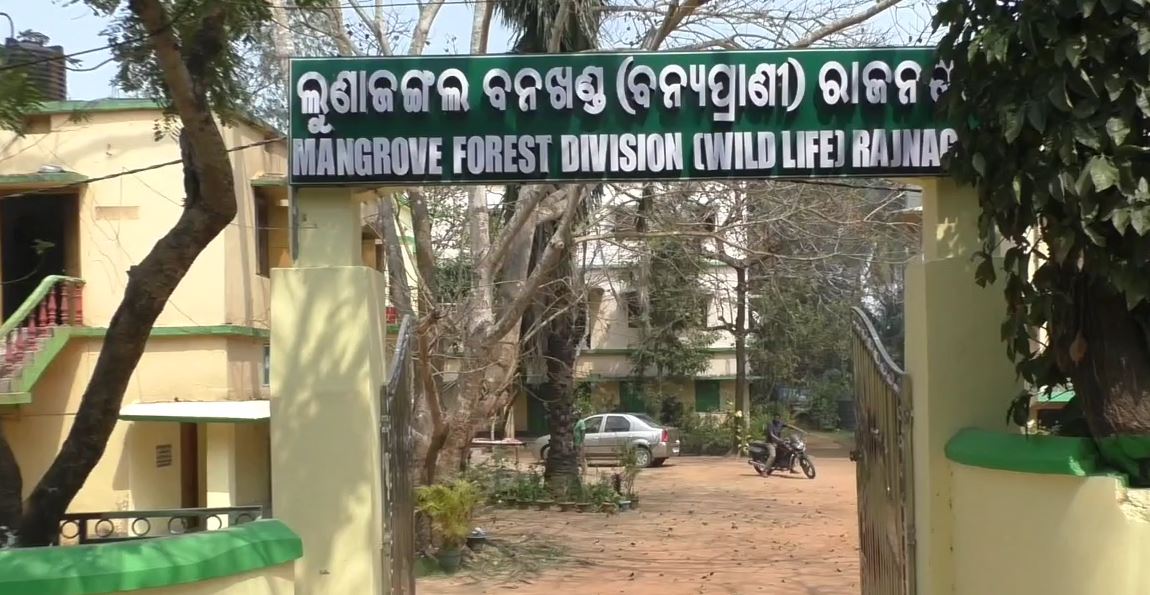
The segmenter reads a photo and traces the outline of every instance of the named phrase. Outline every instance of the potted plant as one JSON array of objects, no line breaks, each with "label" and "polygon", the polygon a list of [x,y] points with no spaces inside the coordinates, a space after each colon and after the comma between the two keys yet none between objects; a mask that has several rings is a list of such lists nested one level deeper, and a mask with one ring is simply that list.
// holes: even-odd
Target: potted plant
[{"label": "potted plant", "polygon": [[440,540],[440,545],[437,555],[437,560],[445,573],[451,574],[457,571],[461,565],[462,549],[472,531],[472,521],[475,510],[482,500],[482,493],[474,483],[464,480],[455,480],[449,483],[418,487],[416,493],[419,510],[427,516]]}]

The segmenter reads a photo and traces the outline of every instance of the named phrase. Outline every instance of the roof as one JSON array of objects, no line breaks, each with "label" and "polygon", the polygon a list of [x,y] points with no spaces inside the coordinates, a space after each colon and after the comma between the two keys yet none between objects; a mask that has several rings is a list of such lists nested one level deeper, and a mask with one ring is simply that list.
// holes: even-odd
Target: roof
[{"label": "roof", "polygon": [[246,423],[270,420],[270,400],[250,400],[248,401],[185,401],[134,403],[122,407],[119,416],[121,420],[138,421],[210,423]]},{"label": "roof", "polygon": [[[144,111],[160,111],[164,109],[164,104],[158,101],[150,99],[135,99],[106,98],[91,100],[42,101],[39,106],[28,111],[29,114],[51,115],[56,114],[74,114],[82,116],[83,114],[107,112]],[[284,133],[271,124],[249,114],[239,114],[237,120],[247,125],[259,130],[272,137],[284,137]]]}]

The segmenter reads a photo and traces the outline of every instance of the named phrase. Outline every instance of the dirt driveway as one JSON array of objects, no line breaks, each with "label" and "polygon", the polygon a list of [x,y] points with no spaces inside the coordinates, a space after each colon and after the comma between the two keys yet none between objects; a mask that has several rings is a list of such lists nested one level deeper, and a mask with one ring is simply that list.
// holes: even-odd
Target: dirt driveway
[{"label": "dirt driveway", "polygon": [[497,578],[476,573],[420,580],[420,595],[456,595],[488,593],[512,593],[526,595],[591,595],[625,593],[657,593],[661,595],[728,593],[855,595],[859,594],[855,470],[843,450],[811,450],[819,473],[815,480],[788,476],[761,478],[741,459],[684,457],[660,469],[646,470],[637,481],[642,500],[641,510],[614,515],[502,510],[486,512],[477,522],[494,537],[514,541],[532,536],[565,549],[565,556],[535,575]]}]

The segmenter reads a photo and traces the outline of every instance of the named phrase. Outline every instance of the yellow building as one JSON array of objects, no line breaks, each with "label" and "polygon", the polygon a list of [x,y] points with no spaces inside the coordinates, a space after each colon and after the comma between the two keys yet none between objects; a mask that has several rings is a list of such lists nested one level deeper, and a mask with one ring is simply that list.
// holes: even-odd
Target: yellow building
[{"label": "yellow building", "polygon": [[[184,192],[179,147],[173,135],[153,139],[162,112],[146,100],[52,101],[28,117],[25,137],[0,132],[0,303],[4,317],[0,371],[0,422],[21,467],[25,495],[34,487],[64,440],[101,349],[104,332],[123,294],[128,272],[181,215]],[[277,131],[252,120],[222,129],[225,142],[230,148],[239,206],[237,219],[202,253],[167,303],[126,392],[120,421],[97,468],[72,504],[72,512],[270,505],[268,417],[270,268],[291,266],[291,219],[286,181],[286,145]],[[381,244],[367,224],[362,242],[365,265],[380,268]]]}]

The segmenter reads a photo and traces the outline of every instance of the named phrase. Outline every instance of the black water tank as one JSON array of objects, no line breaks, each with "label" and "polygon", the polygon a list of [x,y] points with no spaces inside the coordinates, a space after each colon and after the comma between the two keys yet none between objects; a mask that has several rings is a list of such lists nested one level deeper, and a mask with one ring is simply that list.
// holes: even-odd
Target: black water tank
[{"label": "black water tank", "polygon": [[44,101],[62,101],[67,99],[67,73],[63,46],[47,46],[48,36],[28,30],[20,34],[18,39],[8,38],[0,51],[5,66],[28,64],[20,69],[25,73],[30,84],[39,91],[39,100]]}]

